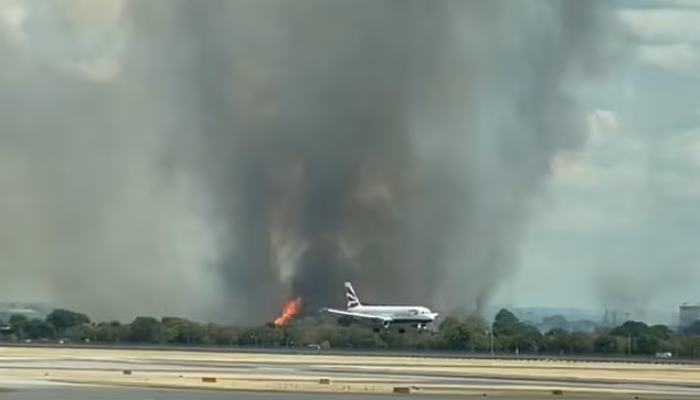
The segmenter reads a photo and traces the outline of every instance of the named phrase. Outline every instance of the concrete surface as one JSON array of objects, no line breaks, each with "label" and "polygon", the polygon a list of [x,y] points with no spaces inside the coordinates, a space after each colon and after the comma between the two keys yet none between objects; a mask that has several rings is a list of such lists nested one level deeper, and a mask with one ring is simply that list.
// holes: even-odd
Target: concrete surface
[{"label": "concrete surface", "polygon": [[460,359],[507,360],[531,360],[556,362],[597,363],[646,364],[667,364],[700,365],[700,359],[682,359],[674,358],[668,359],[645,356],[598,356],[576,355],[536,355],[494,354],[474,352],[436,351],[412,351],[408,350],[398,351],[376,350],[334,349],[325,350],[308,348],[281,348],[275,349],[267,348],[181,345],[177,346],[121,344],[61,344],[53,342],[20,343],[0,342],[0,348],[26,347],[41,348],[103,349],[134,350],[195,352],[215,352],[220,353],[233,352],[255,354],[316,355],[342,356],[397,357],[410,357]]},{"label": "concrete surface", "polygon": [[[198,390],[161,390],[130,388],[76,388],[34,389],[13,391],[0,394],[2,400],[127,400],[131,399],[146,400],[387,400],[387,395],[372,395],[362,394],[358,395],[340,394],[279,393],[241,392],[229,392]],[[467,396],[461,395],[442,395],[433,397],[440,400],[476,399],[484,398],[480,395]],[[587,397],[551,396],[543,396],[541,397],[526,397],[531,400],[556,398],[585,400]],[[524,397],[512,396],[488,396],[489,400],[522,400]],[[412,394],[404,395],[396,394],[388,398],[400,400],[417,398]],[[643,400],[670,400],[674,397],[644,397]],[[632,399],[635,397],[622,396],[620,397],[611,397],[608,399]]]},{"label": "concrete surface", "polygon": [[368,356],[338,356],[315,354],[300,355],[281,353],[218,352],[203,352],[139,350],[71,348],[16,348],[0,347],[0,356],[22,358],[55,356],[66,357],[77,354],[82,355],[89,354],[91,359],[101,359],[106,360],[138,358],[142,360],[157,360],[162,361],[170,359],[180,361],[213,363],[218,362],[272,362],[276,364],[297,363],[301,360],[305,363],[314,363],[368,366],[450,367],[503,367],[526,368],[550,366],[555,369],[564,368],[598,370],[627,370],[631,369],[700,371],[700,365],[636,364],[586,363],[540,360],[456,359],[439,358]]},{"label": "concrete surface", "polygon": [[[517,368],[523,376],[516,378],[487,376],[498,367],[473,369],[471,374],[454,374],[455,370],[434,367],[410,368],[405,365],[391,365],[386,359],[382,365],[348,365],[338,356],[333,363],[320,362],[318,357],[287,356],[284,362],[275,362],[278,357],[244,357],[229,353],[208,355],[214,359],[207,362],[207,354],[201,354],[193,360],[184,353],[151,352],[62,349],[0,349],[0,388],[9,388],[15,391],[0,394],[1,399],[25,398],[25,393],[36,393],[38,400],[44,394],[53,393],[51,400],[80,399],[86,391],[127,399],[132,398],[147,399],[163,392],[152,387],[168,388],[179,387],[191,389],[228,389],[270,391],[325,391],[324,398],[334,397],[339,393],[362,392],[366,400],[391,391],[395,386],[412,387],[419,393],[459,393],[463,399],[466,393],[478,397],[488,392],[491,399],[504,393],[539,395],[550,397],[552,390],[561,390],[566,393],[597,397],[603,394],[625,396],[639,395],[648,398],[659,395],[700,397],[700,388],[651,382],[650,376],[677,373],[692,373],[699,377],[700,369],[665,366],[656,366],[654,370],[632,368],[631,374],[649,373],[641,383],[623,379],[619,382],[607,383],[591,378],[587,381],[580,381],[579,370],[538,367],[536,362]],[[278,394],[264,393],[265,397],[229,391],[229,398],[283,398]],[[528,378],[525,373],[539,370],[560,372],[560,376],[550,377]],[[82,387],[87,384],[105,386],[146,386],[152,389],[128,389],[109,389],[105,387]],[[219,394],[215,391],[202,397],[189,390],[189,397],[175,398],[218,398]],[[112,398],[88,394],[84,397],[95,400]],[[330,385],[319,385],[319,378],[330,378]],[[217,382],[203,383],[202,377],[215,377]],[[124,370],[132,371],[125,376]],[[611,369],[603,373],[610,375]],[[169,399],[160,395],[159,399]]]}]

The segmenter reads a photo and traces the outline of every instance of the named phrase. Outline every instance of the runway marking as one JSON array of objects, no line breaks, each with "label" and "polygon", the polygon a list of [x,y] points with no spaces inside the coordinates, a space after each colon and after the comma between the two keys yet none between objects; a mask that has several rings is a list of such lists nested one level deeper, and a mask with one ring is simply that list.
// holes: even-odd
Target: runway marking
[{"label": "runway marking", "polygon": [[[55,351],[43,357],[0,357],[0,387],[4,381],[26,387],[49,387],[70,384],[79,386],[92,385],[106,386],[143,384],[180,385],[202,388],[202,375],[216,377],[220,387],[255,387],[296,388],[307,387],[311,390],[324,390],[318,386],[318,378],[328,378],[339,387],[365,387],[403,385],[460,390],[525,390],[529,391],[559,388],[569,391],[584,392],[690,393],[697,394],[700,390],[669,385],[653,385],[631,382],[591,382],[564,381],[548,375],[555,371],[566,377],[583,369],[543,367],[530,362],[528,366],[499,365],[491,363],[487,365],[434,365],[395,363],[345,363],[337,359],[333,362],[317,357],[296,357],[295,361],[276,362],[270,357],[264,360],[238,359],[218,359],[212,360],[184,358],[144,357],[134,351],[124,354],[111,353],[108,358],[79,350],[78,354],[56,356]],[[543,376],[505,376],[516,371],[538,371]],[[662,370],[635,369],[635,375],[656,374]],[[605,369],[595,371],[586,369],[608,377],[613,370]],[[501,376],[478,376],[485,372],[501,372]],[[134,375],[122,376],[120,370],[132,370]],[[689,369],[683,369],[677,373],[690,373]],[[44,373],[50,374],[51,378],[44,377]]]}]

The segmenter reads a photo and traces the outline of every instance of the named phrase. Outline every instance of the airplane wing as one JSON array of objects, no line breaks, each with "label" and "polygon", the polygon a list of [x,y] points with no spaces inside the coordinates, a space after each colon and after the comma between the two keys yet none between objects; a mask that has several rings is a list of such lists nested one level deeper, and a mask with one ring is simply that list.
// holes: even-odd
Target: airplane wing
[{"label": "airplane wing", "polygon": [[333,314],[352,317],[371,320],[379,322],[383,322],[392,321],[392,318],[378,316],[341,310],[335,309],[325,308],[320,311]]}]

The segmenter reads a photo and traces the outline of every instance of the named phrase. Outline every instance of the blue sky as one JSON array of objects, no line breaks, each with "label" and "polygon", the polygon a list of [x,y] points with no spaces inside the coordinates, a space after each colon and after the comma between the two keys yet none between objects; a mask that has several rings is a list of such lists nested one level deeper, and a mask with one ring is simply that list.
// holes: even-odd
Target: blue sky
[{"label": "blue sky", "polygon": [[682,301],[700,301],[700,242],[700,55],[700,1],[628,1],[619,1],[619,18],[633,39],[635,51],[587,98],[589,134],[588,143],[578,152],[558,155],[552,164],[552,177],[535,207],[535,213],[521,248],[521,266],[518,273],[502,287],[495,302],[523,305],[554,305],[584,307],[619,307],[673,310]]}]

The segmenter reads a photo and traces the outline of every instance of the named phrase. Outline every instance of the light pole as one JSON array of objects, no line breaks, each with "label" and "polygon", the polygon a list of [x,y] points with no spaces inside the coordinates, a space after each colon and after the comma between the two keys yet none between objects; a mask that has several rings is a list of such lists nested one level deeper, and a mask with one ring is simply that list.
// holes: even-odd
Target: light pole
[{"label": "light pole", "polygon": [[632,352],[632,340],[631,333],[628,333],[628,355],[631,356]]},{"label": "light pole", "polygon": [[[631,333],[632,332],[628,331],[628,356],[631,356],[632,352],[632,340]],[[630,317],[630,312],[625,312],[625,323],[630,321],[629,315]],[[628,328],[629,330],[629,325]]]},{"label": "light pole", "polygon": [[495,348],[494,350],[495,345],[494,340],[495,342],[494,335],[494,322],[492,322],[490,328],[489,332],[490,334],[490,352],[492,356],[495,354]]}]

